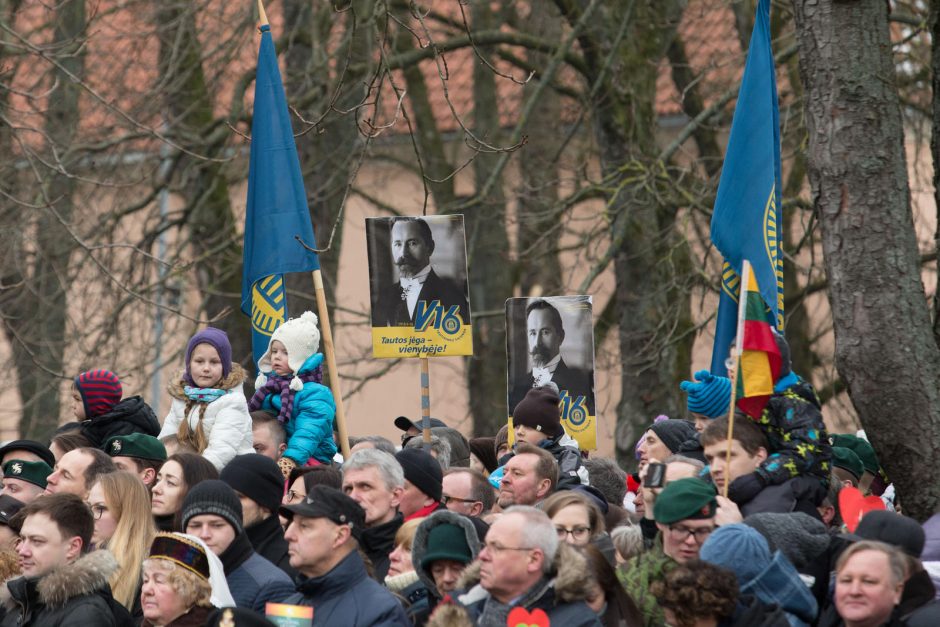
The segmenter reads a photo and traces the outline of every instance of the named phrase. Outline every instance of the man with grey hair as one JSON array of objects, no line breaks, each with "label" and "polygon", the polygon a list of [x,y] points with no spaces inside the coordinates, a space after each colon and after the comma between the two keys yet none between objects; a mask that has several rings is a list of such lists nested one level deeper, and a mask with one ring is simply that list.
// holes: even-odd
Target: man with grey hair
[{"label": "man with grey hair", "polygon": [[[431,435],[430,442],[429,453],[436,459],[441,467],[442,471],[446,471],[450,468],[451,452],[451,444],[445,439],[436,435]],[[426,447],[422,437],[417,436],[407,440],[404,444],[403,449],[414,448],[422,449]]]},{"label": "man with grey hair", "polygon": [[366,435],[366,436],[350,438],[350,451],[352,455],[360,450],[371,448],[377,449],[388,453],[394,455],[396,451],[395,446],[392,442],[383,436],[375,435]]},{"label": "man with grey hair", "polygon": [[373,564],[375,577],[379,582],[383,582],[389,567],[389,555],[394,547],[394,538],[404,519],[398,510],[404,489],[404,471],[395,457],[378,449],[372,448],[358,451],[350,456],[343,467],[343,491],[361,506],[365,513],[365,528],[360,539],[360,545]]},{"label": "man with grey hair", "polygon": [[477,560],[479,579],[471,588],[450,594],[454,603],[439,606],[429,622],[428,626],[472,623],[481,626],[505,625],[510,611],[518,606],[530,611],[540,609],[548,615],[551,624],[578,627],[600,627],[599,616],[584,602],[591,590],[590,580],[583,575],[589,568],[583,555],[565,543],[560,543],[552,522],[544,512],[529,506],[512,506],[492,524]]}]

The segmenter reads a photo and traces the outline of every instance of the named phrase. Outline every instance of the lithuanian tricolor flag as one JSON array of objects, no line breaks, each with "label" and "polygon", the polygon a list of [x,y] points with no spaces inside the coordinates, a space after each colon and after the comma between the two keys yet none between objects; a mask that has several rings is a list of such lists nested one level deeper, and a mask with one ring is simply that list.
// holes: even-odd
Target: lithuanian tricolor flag
[{"label": "lithuanian tricolor flag", "polygon": [[747,284],[742,286],[744,290],[740,302],[742,312],[743,324],[739,326],[741,336],[737,340],[742,350],[738,366],[736,395],[738,408],[754,418],[759,417],[773,392],[773,387],[779,375],[782,361],[767,314],[767,308],[761,294],[754,272],[745,272]]}]

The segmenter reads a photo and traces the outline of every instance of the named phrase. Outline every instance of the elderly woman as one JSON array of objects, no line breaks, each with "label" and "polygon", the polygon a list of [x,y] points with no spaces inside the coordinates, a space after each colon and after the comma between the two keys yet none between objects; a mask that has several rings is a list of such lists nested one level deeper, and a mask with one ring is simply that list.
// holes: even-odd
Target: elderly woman
[{"label": "elderly woman", "polygon": [[845,627],[879,627],[885,625],[904,625],[891,615],[901,599],[906,573],[904,557],[895,547],[876,541],[862,541],[852,545],[841,554],[836,565],[835,606]]},{"label": "elderly woman", "polygon": [[193,627],[205,625],[214,607],[234,606],[219,560],[198,538],[180,533],[160,533],[154,538],[148,558],[143,562],[143,583],[141,598],[144,619],[140,627]]}]

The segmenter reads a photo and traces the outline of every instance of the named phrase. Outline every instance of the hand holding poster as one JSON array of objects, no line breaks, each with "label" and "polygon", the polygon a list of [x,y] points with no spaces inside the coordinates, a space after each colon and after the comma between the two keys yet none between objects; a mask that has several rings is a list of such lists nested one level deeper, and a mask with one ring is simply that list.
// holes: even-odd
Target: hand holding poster
[{"label": "hand holding poster", "polygon": [[596,450],[596,430],[592,296],[564,296],[540,298],[513,298],[506,301],[507,348],[508,364],[508,404],[510,419],[516,406],[530,389],[552,383],[558,388],[562,423],[568,435],[576,439],[583,450]]},{"label": "hand holding poster", "polygon": [[472,334],[468,293],[466,252],[463,215],[441,216],[380,218],[366,218],[369,264],[373,345],[373,355],[378,358],[426,357],[472,355]]}]

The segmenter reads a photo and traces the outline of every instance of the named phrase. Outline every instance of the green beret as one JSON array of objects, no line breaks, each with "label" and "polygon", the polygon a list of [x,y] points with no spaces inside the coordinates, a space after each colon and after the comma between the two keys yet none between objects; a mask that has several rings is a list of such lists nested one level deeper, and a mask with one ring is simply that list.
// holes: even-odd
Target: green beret
[{"label": "green beret", "polygon": [[668,525],[685,519],[708,519],[713,517],[717,508],[716,492],[713,486],[698,478],[685,478],[668,483],[656,499],[653,510],[654,518],[656,522]]},{"label": "green beret", "polygon": [[105,452],[112,457],[129,457],[155,461],[166,461],[167,457],[165,446],[157,438],[141,433],[133,433],[128,435],[116,436],[108,440],[104,448]]},{"label": "green beret", "polygon": [[864,470],[875,476],[879,476],[880,466],[874,450],[870,443],[864,439],[852,434],[831,434],[830,441],[833,447],[840,447],[850,449],[861,460]]},{"label": "green beret", "polygon": [[832,446],[832,464],[833,466],[850,472],[856,479],[860,479],[865,470],[864,466],[861,460],[855,452],[848,448],[837,446]]},{"label": "green beret", "polygon": [[26,461],[13,459],[6,462],[3,466],[3,471],[4,477],[20,479],[44,489],[47,487],[47,477],[54,471],[48,464],[42,461]]}]

